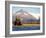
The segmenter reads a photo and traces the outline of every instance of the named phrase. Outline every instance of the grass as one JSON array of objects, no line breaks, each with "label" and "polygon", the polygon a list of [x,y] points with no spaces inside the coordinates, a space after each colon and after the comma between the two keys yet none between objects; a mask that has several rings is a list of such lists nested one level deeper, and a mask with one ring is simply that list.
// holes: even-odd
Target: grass
[{"label": "grass", "polygon": [[16,25],[16,27],[24,27],[35,26],[40,26],[40,24],[23,24],[20,26]]}]

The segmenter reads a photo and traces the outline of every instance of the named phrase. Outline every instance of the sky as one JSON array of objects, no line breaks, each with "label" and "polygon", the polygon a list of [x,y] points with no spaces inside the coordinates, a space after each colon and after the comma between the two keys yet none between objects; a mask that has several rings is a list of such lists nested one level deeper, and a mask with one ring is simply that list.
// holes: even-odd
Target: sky
[{"label": "sky", "polygon": [[22,9],[23,10],[27,12],[36,13],[40,13],[40,8],[36,7],[38,8],[34,7],[17,7],[13,6],[12,9],[13,13],[14,13]]}]

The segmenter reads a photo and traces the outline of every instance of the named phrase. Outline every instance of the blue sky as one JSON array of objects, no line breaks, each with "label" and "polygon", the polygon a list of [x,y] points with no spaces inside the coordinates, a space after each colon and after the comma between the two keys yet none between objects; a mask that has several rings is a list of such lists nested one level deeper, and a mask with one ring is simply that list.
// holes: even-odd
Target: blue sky
[{"label": "blue sky", "polygon": [[40,13],[40,8],[36,7],[38,8],[34,7],[12,7],[12,11],[15,12],[16,12],[22,9],[27,12],[38,13]]}]

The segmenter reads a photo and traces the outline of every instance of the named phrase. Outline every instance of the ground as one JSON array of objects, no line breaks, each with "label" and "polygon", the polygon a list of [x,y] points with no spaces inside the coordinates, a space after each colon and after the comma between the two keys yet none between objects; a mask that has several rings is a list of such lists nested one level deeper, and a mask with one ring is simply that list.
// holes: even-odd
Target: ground
[{"label": "ground", "polygon": [[24,24],[20,26],[15,25],[17,26],[14,26],[13,24],[13,29],[11,30],[16,31],[28,30],[40,30],[40,24]]}]

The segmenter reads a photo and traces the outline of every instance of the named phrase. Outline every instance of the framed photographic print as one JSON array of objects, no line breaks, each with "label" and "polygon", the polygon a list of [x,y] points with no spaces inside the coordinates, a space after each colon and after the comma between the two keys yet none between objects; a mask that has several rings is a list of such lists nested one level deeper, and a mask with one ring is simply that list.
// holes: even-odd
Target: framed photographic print
[{"label": "framed photographic print", "polygon": [[6,17],[5,21],[6,19],[5,25],[6,23],[5,27],[6,25],[5,29],[6,31],[6,35],[4,36],[9,37],[22,36],[36,35],[43,35],[44,33],[44,14],[45,16],[44,11],[44,3],[40,3],[30,2],[26,2],[12,1],[5,1],[5,9],[6,7],[5,12],[5,19]]}]

